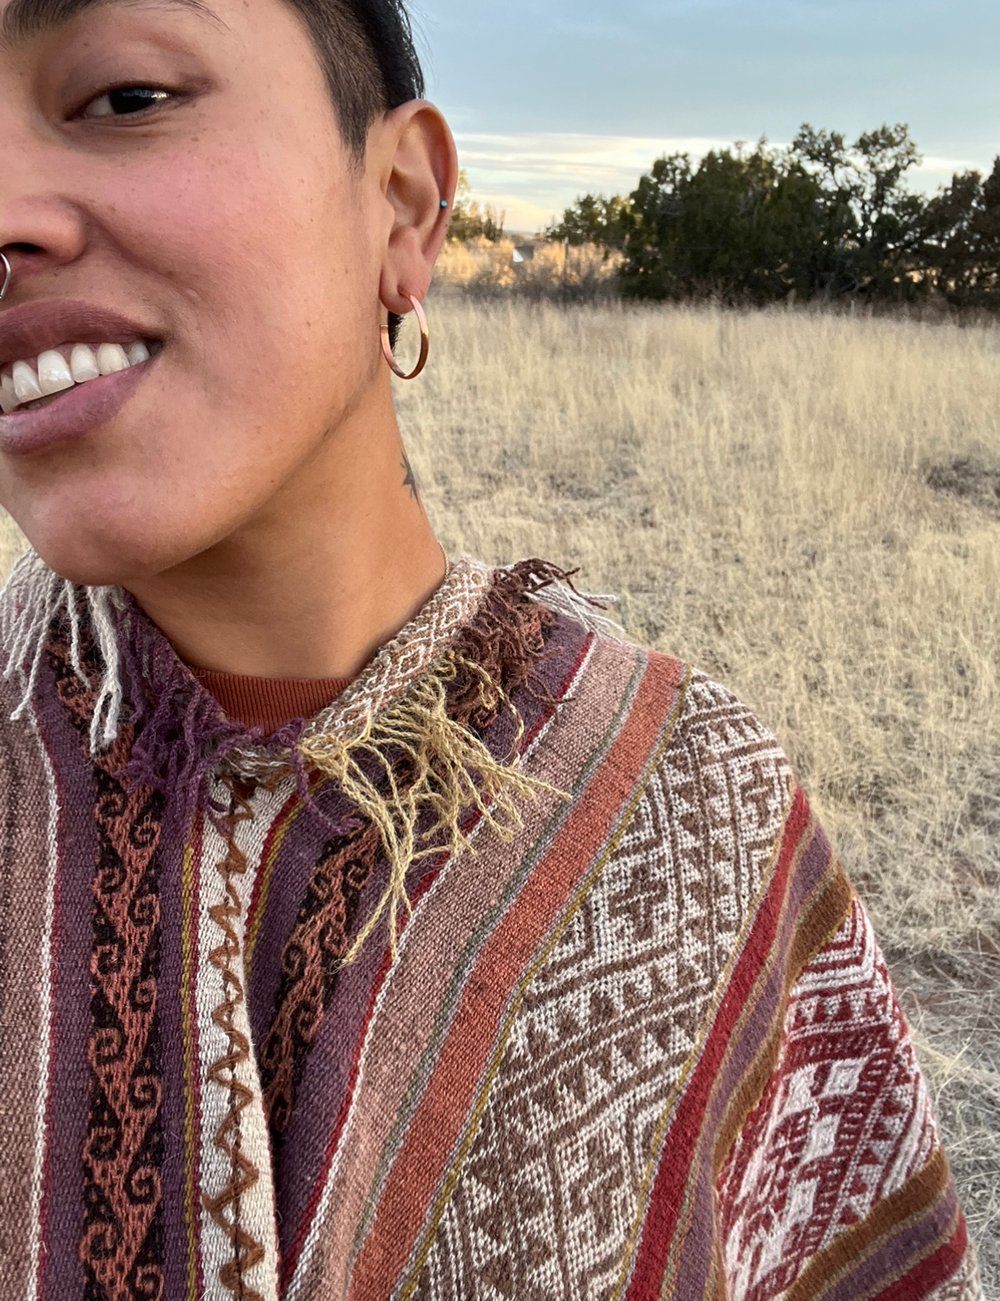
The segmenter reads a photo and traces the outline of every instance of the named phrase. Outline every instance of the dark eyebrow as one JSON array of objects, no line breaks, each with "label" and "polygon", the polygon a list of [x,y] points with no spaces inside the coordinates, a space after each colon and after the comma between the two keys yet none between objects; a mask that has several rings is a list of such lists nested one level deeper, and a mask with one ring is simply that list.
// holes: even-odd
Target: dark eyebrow
[{"label": "dark eyebrow", "polygon": [[179,7],[192,12],[228,30],[228,25],[201,0],[10,0],[0,20],[0,49],[7,51],[37,36],[57,29],[66,25],[82,12],[111,5],[150,8],[172,8]]}]

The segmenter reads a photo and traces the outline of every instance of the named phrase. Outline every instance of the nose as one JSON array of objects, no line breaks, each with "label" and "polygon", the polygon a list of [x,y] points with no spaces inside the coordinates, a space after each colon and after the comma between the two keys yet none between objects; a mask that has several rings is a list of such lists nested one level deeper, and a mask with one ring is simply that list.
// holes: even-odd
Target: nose
[{"label": "nose", "polygon": [[37,133],[14,121],[4,112],[0,132],[0,306],[17,297],[27,282],[39,276],[46,280],[79,259],[88,243],[87,204],[77,192],[79,175],[58,145],[39,139]]},{"label": "nose", "polygon": [[28,282],[39,277],[47,282],[58,271],[79,258],[87,243],[87,208],[80,192],[86,181],[88,160],[67,147],[67,138],[51,129],[50,114],[41,111],[31,79],[16,67],[10,70],[5,61],[0,69],[0,310],[23,293]]}]

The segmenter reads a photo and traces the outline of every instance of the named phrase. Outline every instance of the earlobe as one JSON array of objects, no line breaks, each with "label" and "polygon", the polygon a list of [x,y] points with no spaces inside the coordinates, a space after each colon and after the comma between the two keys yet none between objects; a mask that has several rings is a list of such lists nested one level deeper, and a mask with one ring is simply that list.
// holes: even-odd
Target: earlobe
[{"label": "earlobe", "polygon": [[413,309],[409,295],[423,300],[430,286],[433,268],[445,239],[458,179],[457,152],[452,134],[441,112],[426,100],[413,100],[392,112],[394,146],[384,193],[393,208],[394,219],[385,250],[380,285],[380,299],[388,311],[402,315]]}]

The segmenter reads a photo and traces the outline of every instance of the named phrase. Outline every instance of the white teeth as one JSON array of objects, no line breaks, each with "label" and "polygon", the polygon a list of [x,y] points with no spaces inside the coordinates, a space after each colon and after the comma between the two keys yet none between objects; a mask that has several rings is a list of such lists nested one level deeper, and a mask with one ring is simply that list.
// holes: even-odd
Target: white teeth
[{"label": "white teeth", "polygon": [[4,373],[0,378],[0,406],[4,414],[8,414],[17,407],[19,403],[11,376]]},{"label": "white teeth", "polygon": [[124,349],[117,343],[103,343],[98,346],[97,357],[97,363],[102,376],[129,368],[130,363]]},{"label": "white teeth", "polygon": [[38,356],[38,382],[42,395],[50,395],[72,387],[75,382],[69,367],[61,354],[55,350],[46,350]]},{"label": "white teeth", "polygon": [[163,345],[156,341],[150,348],[140,339],[123,346],[118,343],[85,344],[79,343],[45,350],[33,361],[19,360],[0,368],[0,408],[5,415],[25,404],[60,393],[76,385],[141,364],[160,351]]},{"label": "white teeth", "polygon": [[100,377],[101,373],[93,350],[90,346],[81,343],[73,347],[70,358],[70,368],[74,381],[79,383]]},{"label": "white teeth", "polygon": [[43,396],[36,374],[28,362],[22,361],[16,361],[13,367],[12,375],[15,392],[19,402],[23,403]]}]

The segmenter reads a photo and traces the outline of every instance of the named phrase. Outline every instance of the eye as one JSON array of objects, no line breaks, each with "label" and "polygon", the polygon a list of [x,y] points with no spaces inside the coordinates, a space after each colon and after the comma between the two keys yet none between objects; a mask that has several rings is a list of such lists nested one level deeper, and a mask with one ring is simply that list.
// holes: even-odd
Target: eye
[{"label": "eye", "polygon": [[82,117],[137,117],[167,100],[176,98],[174,92],[156,86],[127,84],[109,88],[87,102],[83,108],[88,108],[93,105],[101,106],[98,111],[90,114],[81,111]]}]

